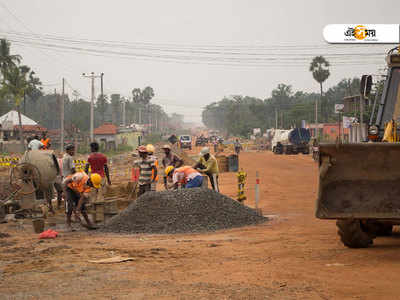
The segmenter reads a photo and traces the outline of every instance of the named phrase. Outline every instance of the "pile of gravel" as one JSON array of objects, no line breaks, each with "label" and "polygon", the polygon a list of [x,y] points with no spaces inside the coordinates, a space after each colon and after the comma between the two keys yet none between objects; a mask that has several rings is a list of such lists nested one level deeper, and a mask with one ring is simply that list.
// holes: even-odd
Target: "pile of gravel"
[{"label": "pile of gravel", "polygon": [[148,192],[140,197],[119,214],[109,220],[103,230],[107,232],[122,233],[178,233],[193,232],[216,231],[214,230],[257,224],[264,222],[268,219],[259,215],[256,211],[237,202],[228,197],[209,189],[197,188],[172,191]]}]

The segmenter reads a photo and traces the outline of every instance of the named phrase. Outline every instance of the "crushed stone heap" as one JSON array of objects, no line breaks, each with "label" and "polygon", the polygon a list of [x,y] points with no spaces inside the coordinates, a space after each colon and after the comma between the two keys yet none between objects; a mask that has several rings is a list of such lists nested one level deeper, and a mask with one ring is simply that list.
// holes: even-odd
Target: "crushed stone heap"
[{"label": "crushed stone heap", "polygon": [[196,232],[213,231],[217,230],[256,224],[264,222],[268,219],[261,216],[254,210],[241,204],[234,200],[228,197],[209,189],[199,188],[172,191],[148,192],[140,197],[119,214],[109,220],[103,230],[107,232],[122,233],[163,233],[168,234],[175,233]]}]

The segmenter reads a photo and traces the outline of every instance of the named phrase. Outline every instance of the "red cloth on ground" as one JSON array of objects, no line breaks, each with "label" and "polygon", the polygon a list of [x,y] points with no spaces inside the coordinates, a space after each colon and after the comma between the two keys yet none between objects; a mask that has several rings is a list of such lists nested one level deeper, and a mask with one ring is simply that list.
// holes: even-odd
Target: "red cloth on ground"
[{"label": "red cloth on ground", "polygon": [[49,229],[45,231],[41,233],[40,232],[39,239],[49,239],[56,238],[58,236],[58,232],[51,229]]}]

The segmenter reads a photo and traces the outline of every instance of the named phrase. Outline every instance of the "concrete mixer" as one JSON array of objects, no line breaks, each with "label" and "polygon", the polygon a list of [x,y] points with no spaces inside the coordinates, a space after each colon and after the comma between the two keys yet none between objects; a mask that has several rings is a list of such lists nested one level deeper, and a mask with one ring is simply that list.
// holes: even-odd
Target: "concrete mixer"
[{"label": "concrete mixer", "polygon": [[58,165],[57,159],[52,150],[31,150],[25,152],[20,161],[10,172],[10,185],[14,188],[15,192],[11,195],[13,199],[3,202],[4,205],[9,205],[21,210],[27,210],[33,212],[43,211],[40,206],[44,204],[47,204],[50,210],[53,210],[51,202],[53,195],[54,184],[60,169]]}]

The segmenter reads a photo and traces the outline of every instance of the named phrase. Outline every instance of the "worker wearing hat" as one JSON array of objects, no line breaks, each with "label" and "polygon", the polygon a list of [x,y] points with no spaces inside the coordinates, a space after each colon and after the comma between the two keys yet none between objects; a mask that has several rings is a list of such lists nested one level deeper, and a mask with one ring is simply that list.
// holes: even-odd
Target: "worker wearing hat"
[{"label": "worker wearing hat", "polygon": [[[158,170],[158,166],[159,166],[158,162],[158,158],[154,155],[155,149],[155,148],[152,144],[148,144],[146,147],[147,152],[150,159],[154,160],[156,169]],[[155,176],[153,169],[152,172],[152,178],[151,191],[156,191],[156,188],[159,177],[158,176]]]},{"label": "worker wearing hat", "polygon": [[200,153],[200,157],[199,161],[195,164],[194,168],[198,170],[200,172],[205,174],[209,177],[213,190],[219,192],[218,178],[219,172],[218,164],[216,158],[212,155],[210,153],[210,149],[207,147],[203,147]]},{"label": "worker wearing hat", "polygon": [[102,177],[98,173],[93,173],[89,176],[84,172],[77,172],[73,174],[66,177],[63,182],[64,191],[66,199],[66,212],[67,216],[66,218],[67,228],[72,232],[71,221],[72,213],[75,212],[76,216],[79,217],[79,213],[81,213],[85,220],[89,229],[95,228],[91,223],[86,212],[85,207],[85,203],[88,202],[91,190],[91,188],[99,189],[101,186]]},{"label": "worker wearing hat", "polygon": [[170,182],[172,181],[174,189],[178,189],[179,185],[183,186],[185,188],[190,188],[201,187],[203,182],[203,176],[197,171],[193,168],[189,166],[185,166],[178,168],[172,166],[168,166],[165,170],[165,174]]},{"label": "worker wearing hat", "polygon": [[[183,164],[183,160],[179,158],[179,157],[172,153],[171,148],[170,146],[166,144],[162,148],[165,154],[164,158],[162,160],[162,165],[165,171],[168,166],[172,166],[176,168],[178,168],[182,166]],[[168,189],[167,181],[167,177],[168,176],[164,175],[164,185],[165,189]]]},{"label": "worker wearing hat", "polygon": [[134,161],[134,167],[139,168],[139,177],[138,182],[139,186],[139,190],[138,197],[145,193],[151,190],[151,184],[155,182],[155,178],[157,177],[157,169],[154,161],[148,154],[146,146],[138,146],[139,159]]}]

